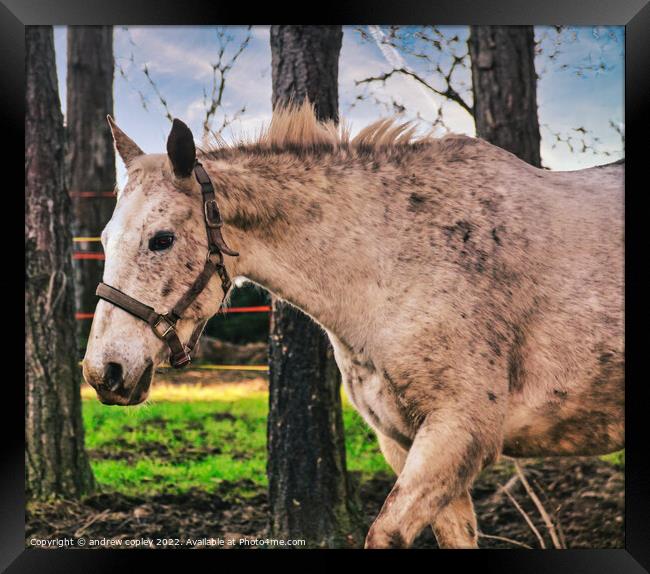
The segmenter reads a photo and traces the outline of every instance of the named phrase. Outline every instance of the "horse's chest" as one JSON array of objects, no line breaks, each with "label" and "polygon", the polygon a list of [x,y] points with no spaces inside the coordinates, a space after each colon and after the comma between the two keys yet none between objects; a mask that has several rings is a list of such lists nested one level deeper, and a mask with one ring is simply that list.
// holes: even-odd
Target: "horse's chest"
[{"label": "horse's chest", "polygon": [[387,381],[376,371],[371,363],[358,361],[353,357],[348,356],[341,360],[337,356],[337,362],[341,370],[344,387],[350,401],[368,424],[376,431],[394,440],[406,449],[410,447],[412,431],[407,424],[399,405],[391,392]]}]

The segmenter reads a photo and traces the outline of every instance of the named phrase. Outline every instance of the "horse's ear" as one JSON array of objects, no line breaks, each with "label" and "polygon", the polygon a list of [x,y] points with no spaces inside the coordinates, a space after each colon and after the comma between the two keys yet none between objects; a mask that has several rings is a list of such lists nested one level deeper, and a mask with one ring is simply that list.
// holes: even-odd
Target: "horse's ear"
[{"label": "horse's ear", "polygon": [[111,130],[116,148],[120,156],[127,168],[135,157],[145,154],[144,153],[135,142],[128,137],[117,125],[114,120],[110,115],[107,115],[107,120]]},{"label": "horse's ear", "polygon": [[173,167],[174,174],[178,177],[184,178],[190,176],[194,168],[196,157],[196,150],[192,133],[188,126],[180,120],[174,119],[171,131],[168,137],[167,144],[167,152]]}]

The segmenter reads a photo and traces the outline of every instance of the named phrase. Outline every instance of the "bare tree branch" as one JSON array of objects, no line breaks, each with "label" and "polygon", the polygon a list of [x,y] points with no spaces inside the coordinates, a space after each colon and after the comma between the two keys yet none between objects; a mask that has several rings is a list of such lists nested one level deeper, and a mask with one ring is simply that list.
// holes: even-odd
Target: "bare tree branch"
[{"label": "bare tree branch", "polygon": [[[232,70],[235,64],[249,44],[252,37],[251,32],[251,26],[248,26],[246,36],[240,41],[231,53],[230,48],[235,41],[235,37],[228,33],[226,27],[216,27],[217,49],[217,58],[215,62],[211,63],[212,75],[209,93],[204,86],[203,93],[203,102],[205,109],[203,121],[203,139],[208,136],[218,112],[224,108],[224,95],[227,83],[227,76]],[[138,66],[133,49],[137,47],[127,27],[123,27],[132,48],[129,57],[115,56],[116,67],[120,75],[138,95],[143,109],[149,110],[149,98],[143,91],[132,86],[130,80],[127,67]],[[163,94],[158,82],[154,77],[148,64],[143,63],[141,69],[153,94],[163,108],[165,117],[171,122],[173,118],[168,99]],[[244,114],[246,110],[245,104],[231,115],[224,113],[216,133],[220,134],[230,125]]]},{"label": "bare tree branch", "polygon": [[621,140],[622,146],[624,149],[625,139],[625,133],[624,124],[622,123],[618,123],[613,120],[610,119],[609,124],[612,129],[618,134]]},{"label": "bare tree branch", "polygon": [[[436,94],[445,97],[459,105],[473,116],[473,107],[468,104],[454,89],[448,81],[445,91],[437,89],[429,83],[418,74],[405,68],[395,68],[392,70],[379,76],[370,77],[355,81],[356,85],[366,84],[374,82],[381,82],[385,83],[387,79],[396,74],[404,75],[412,78],[431,91]],[[447,75],[444,80],[448,80]]]},{"label": "bare tree branch", "polygon": [[[363,41],[376,43],[380,48],[385,46],[399,53],[403,58],[410,58],[413,66],[401,65],[399,58],[391,58],[389,53],[383,53],[391,66],[387,71],[356,80],[355,84],[364,89],[351,104],[351,108],[365,101],[381,106],[388,112],[406,116],[409,112],[405,104],[386,88],[387,81],[394,77],[408,77],[433,94],[457,105],[473,116],[471,84],[459,71],[469,71],[469,56],[465,39],[433,26],[414,28],[395,26],[381,27],[382,35],[373,34],[371,28],[361,27],[355,29]],[[616,29],[598,26],[590,28],[591,34],[596,41],[594,47],[589,49],[587,55],[577,60],[572,46],[577,44],[585,33],[574,27],[564,26],[549,26],[536,28],[535,49],[538,78],[550,71],[565,71],[581,76],[604,73],[610,70],[623,47]],[[544,134],[553,149],[562,144],[572,153],[610,156],[618,152],[603,144],[590,127],[578,126],[561,130],[541,123]],[[433,128],[448,131],[443,113],[444,105],[433,105],[431,110],[420,110],[414,113],[417,118]],[[612,121],[609,125],[619,134],[624,144],[623,128]]]},{"label": "bare tree branch", "polygon": [[[406,107],[396,96],[385,89],[387,80],[393,77],[403,76],[415,81],[426,90],[444,99],[439,105],[432,106],[432,110],[418,111],[416,115],[418,119],[428,124],[434,129],[440,128],[444,131],[449,131],[444,118],[444,102],[450,102],[459,106],[473,116],[471,85],[467,80],[469,76],[469,56],[467,44],[457,34],[451,35],[434,26],[424,27],[414,29],[397,26],[381,27],[381,34],[369,28],[362,27],[355,29],[363,41],[376,43],[392,68],[384,73],[356,80],[355,84],[365,89],[357,96],[351,108],[364,101],[369,101],[399,115],[406,113]],[[433,119],[424,118],[430,112],[436,113]],[[410,58],[414,66],[409,65],[405,59]]]},{"label": "bare tree branch", "polygon": [[544,76],[550,71],[571,73],[579,77],[596,76],[610,71],[616,67],[610,55],[616,54],[616,58],[621,57],[624,49],[623,43],[618,36],[614,27],[594,26],[590,28],[592,38],[596,41],[591,43],[591,48],[586,56],[579,60],[567,48],[580,42],[579,29],[571,26],[536,27],[535,55],[546,57],[536,59],[538,66],[538,79]]},{"label": "bare tree branch", "polygon": [[[593,155],[603,155],[608,157],[612,155],[612,151],[604,148],[600,137],[595,136],[592,130],[583,126],[573,127],[565,131],[555,130],[545,123],[542,123],[539,128],[552,140],[551,148],[554,149],[559,145],[564,144],[573,154],[582,154],[589,153]],[[614,126],[611,120],[610,125]]]},{"label": "bare tree branch", "polygon": [[528,549],[533,549],[532,547],[526,544],[503,536],[491,535],[480,532],[478,532],[478,537],[483,538],[497,540],[509,543],[518,546]]},{"label": "bare tree branch", "polygon": [[504,492],[504,491],[510,492],[519,480],[518,474],[514,474],[508,481],[506,484],[502,486],[491,496],[490,501],[491,503],[495,503]]},{"label": "bare tree branch", "polygon": [[[227,75],[232,69],[237,60],[247,47],[251,39],[250,26],[248,26],[248,31],[246,36],[231,56],[226,57],[226,52],[229,46],[235,39],[226,33],[224,28],[218,28],[216,32],[218,44],[218,58],[216,62],[211,65],[213,73],[209,103],[205,90],[204,93],[204,102],[206,109],[203,124],[204,137],[210,132],[213,119],[218,109],[222,107],[223,103],[223,95],[226,84]],[[243,105],[230,119],[225,113],[222,123],[216,133],[221,134],[225,128],[242,115],[246,109]]]},{"label": "bare tree branch", "polygon": [[543,539],[543,538],[530,517],[513,496],[510,492],[506,490],[501,487],[501,489],[511,502],[522,516],[531,530],[537,538],[541,548],[543,549],[547,548]]},{"label": "bare tree branch", "polygon": [[562,543],[559,537],[555,526],[548,513],[541,502],[541,501],[527,480],[519,462],[515,460],[514,465],[517,474],[528,495],[535,505],[546,526],[554,546],[557,549],[565,548]]},{"label": "bare tree branch", "polygon": [[161,93],[156,83],[153,79],[149,71],[147,64],[144,64],[143,68],[143,72],[157,97],[165,112],[165,116],[170,122],[173,122],[173,117],[169,108],[166,100]]},{"label": "bare tree branch", "polygon": [[[562,504],[558,504],[554,510],[552,514],[559,538],[563,548],[566,548],[566,540],[563,529],[561,523],[560,516],[560,512],[563,506]],[[546,490],[541,486],[539,482],[534,479],[531,479],[532,486],[536,487],[538,492],[540,493],[544,499],[544,502],[547,506],[551,503],[546,494]],[[548,488],[550,491],[550,484]]]}]

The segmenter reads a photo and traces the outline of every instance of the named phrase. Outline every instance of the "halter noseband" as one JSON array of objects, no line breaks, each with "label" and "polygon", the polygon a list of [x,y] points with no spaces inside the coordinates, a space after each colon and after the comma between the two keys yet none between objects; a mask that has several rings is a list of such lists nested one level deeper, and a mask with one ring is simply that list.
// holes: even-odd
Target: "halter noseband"
[{"label": "halter noseband", "polygon": [[204,220],[208,239],[208,250],[204,267],[202,271],[190,287],[169,312],[160,314],[151,307],[102,282],[97,287],[96,296],[116,306],[149,324],[154,333],[167,344],[170,350],[169,362],[173,368],[182,368],[191,361],[190,354],[198,341],[207,321],[200,322],[195,328],[186,344],[182,344],[176,330],[176,324],[183,314],[205,288],[215,272],[220,276],[224,298],[232,284],[224,264],[223,254],[234,256],[239,255],[227,246],[223,238],[221,230],[223,223],[216,200],[214,188],[209,176],[201,164],[197,159],[193,172],[201,187]]}]

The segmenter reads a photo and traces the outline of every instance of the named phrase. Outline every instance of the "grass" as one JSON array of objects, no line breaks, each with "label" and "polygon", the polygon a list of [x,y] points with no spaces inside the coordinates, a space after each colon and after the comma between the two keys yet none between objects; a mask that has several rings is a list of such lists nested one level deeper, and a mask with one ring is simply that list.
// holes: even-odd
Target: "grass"
[{"label": "grass", "polygon": [[621,450],[616,452],[599,457],[605,461],[606,461],[619,468],[624,469],[625,467],[625,450]]},{"label": "grass", "polygon": [[[133,495],[169,493],[179,494],[194,489],[213,491],[228,485],[227,492],[244,497],[255,495],[267,485],[266,472],[266,432],[268,397],[263,381],[259,379],[245,382],[214,385],[181,385],[159,384],[155,386],[149,403],[140,407],[124,408],[104,406],[96,400],[94,392],[87,387],[82,390],[86,442],[95,476],[102,489]],[[392,473],[380,452],[375,435],[343,396],[343,415],[345,431],[347,466],[350,471],[359,473],[362,481],[380,473]],[[625,467],[625,452],[621,451],[600,457],[621,469]]]},{"label": "grass", "polygon": [[[241,496],[253,495],[266,486],[266,424],[268,394],[255,383],[212,386],[189,386],[184,389],[176,385],[159,385],[150,404],[130,409],[104,406],[92,397],[92,393],[84,390],[83,413],[87,447],[95,476],[102,489],[134,495],[138,494],[181,493],[192,489],[215,490],[225,483],[235,483],[229,491]],[[374,434],[344,399],[344,416],[348,469],[367,477],[381,471],[391,472],[379,450]]]}]

